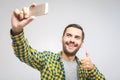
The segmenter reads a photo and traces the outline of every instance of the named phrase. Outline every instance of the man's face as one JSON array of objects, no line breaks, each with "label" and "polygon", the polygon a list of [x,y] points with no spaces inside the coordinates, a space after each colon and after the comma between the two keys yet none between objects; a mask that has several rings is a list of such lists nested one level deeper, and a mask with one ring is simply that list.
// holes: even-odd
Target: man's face
[{"label": "man's face", "polygon": [[75,55],[81,46],[83,42],[82,39],[82,31],[79,29],[73,27],[69,27],[69,29],[68,27],[65,33],[62,38],[63,50],[66,55],[71,56],[75,56]]}]

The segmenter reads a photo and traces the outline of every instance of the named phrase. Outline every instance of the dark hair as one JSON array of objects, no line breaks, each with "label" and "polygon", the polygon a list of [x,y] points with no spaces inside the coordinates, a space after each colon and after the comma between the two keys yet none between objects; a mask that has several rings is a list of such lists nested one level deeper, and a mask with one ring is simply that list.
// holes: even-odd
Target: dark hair
[{"label": "dark hair", "polygon": [[85,35],[83,29],[80,25],[76,24],[70,24],[67,26],[66,27],[64,30],[63,35],[64,36],[67,29],[68,28],[73,27],[81,30],[82,32],[82,40],[84,40]]}]

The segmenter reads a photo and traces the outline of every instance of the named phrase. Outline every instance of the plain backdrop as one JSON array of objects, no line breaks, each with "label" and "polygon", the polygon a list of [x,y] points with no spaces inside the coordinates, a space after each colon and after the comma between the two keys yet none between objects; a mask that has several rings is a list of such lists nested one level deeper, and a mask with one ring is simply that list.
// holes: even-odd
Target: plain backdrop
[{"label": "plain backdrop", "polygon": [[119,74],[120,72],[120,42],[120,0],[0,0],[0,80],[40,80],[40,72],[21,62],[14,54],[14,52],[12,48],[12,41],[10,37],[11,21],[11,16],[14,9],[16,8],[20,9],[25,6],[29,6],[34,2],[38,4],[46,2],[48,2],[49,7],[49,11],[47,15],[37,17],[37,19],[32,22],[28,25],[26,27],[24,30],[25,31],[25,35],[32,47],[38,50],[38,51],[42,51],[46,50],[56,52],[62,50],[61,39],[64,28],[69,24],[74,23],[80,24],[84,29],[85,33],[85,46],[77,53],[81,59],[85,54],[85,51],[88,50],[90,54],[92,60],[98,68],[102,74],[103,73],[105,75],[107,80],[119,80],[120,78]]}]

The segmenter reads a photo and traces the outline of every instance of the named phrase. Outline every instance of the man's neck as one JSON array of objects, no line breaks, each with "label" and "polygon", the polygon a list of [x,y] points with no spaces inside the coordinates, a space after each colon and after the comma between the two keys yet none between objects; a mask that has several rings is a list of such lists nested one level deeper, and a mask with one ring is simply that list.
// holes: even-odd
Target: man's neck
[{"label": "man's neck", "polygon": [[74,56],[70,56],[66,55],[62,50],[62,55],[61,53],[62,58],[63,58],[70,61],[74,61],[75,59],[75,54]]}]

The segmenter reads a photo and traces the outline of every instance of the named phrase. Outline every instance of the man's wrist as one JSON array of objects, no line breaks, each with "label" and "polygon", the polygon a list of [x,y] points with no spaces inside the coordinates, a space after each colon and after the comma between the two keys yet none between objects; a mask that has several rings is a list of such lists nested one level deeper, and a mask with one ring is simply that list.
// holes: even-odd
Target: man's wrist
[{"label": "man's wrist", "polygon": [[94,69],[95,65],[93,64],[92,63],[88,70],[90,71]]},{"label": "man's wrist", "polygon": [[18,31],[17,31],[12,28],[11,31],[11,35],[14,36],[19,34],[23,32],[23,29],[22,29]]}]

